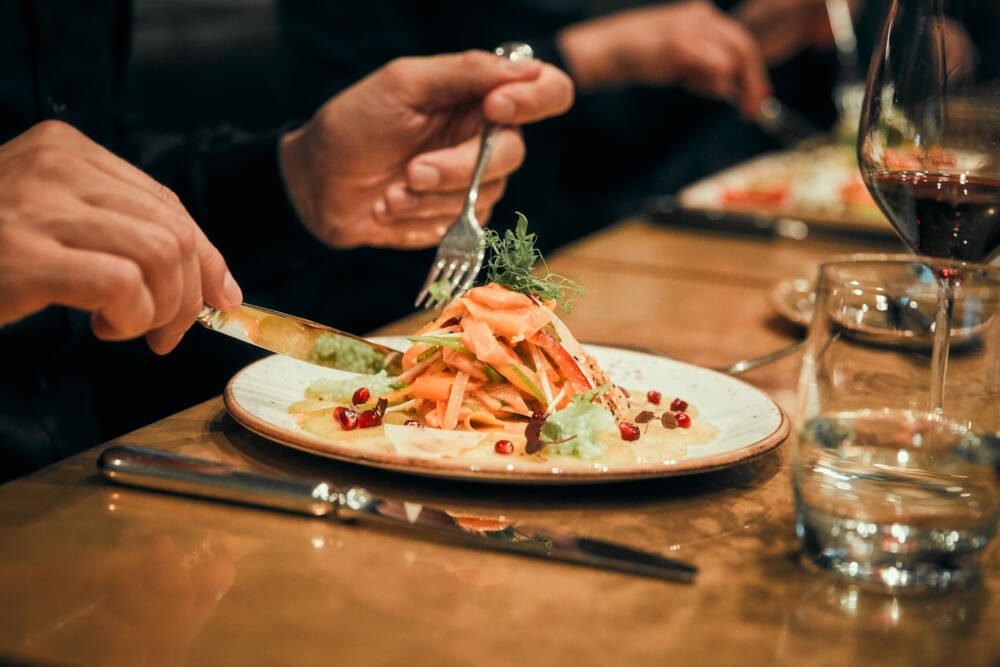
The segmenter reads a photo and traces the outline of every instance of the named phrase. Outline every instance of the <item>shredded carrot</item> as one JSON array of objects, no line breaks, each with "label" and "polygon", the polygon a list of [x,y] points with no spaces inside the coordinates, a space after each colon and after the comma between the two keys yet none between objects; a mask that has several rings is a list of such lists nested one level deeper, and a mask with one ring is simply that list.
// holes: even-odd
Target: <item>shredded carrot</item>
[{"label": "shredded carrot", "polygon": [[404,354],[402,360],[402,366],[404,371],[407,371],[413,368],[418,363],[418,357],[428,350],[432,349],[433,346],[426,344],[420,344],[418,343],[411,346]]},{"label": "shredded carrot", "polygon": [[536,342],[539,329],[553,321],[552,304],[544,304],[496,285],[471,290],[446,307],[437,318],[420,329],[417,334],[448,336],[454,343],[443,344],[436,351],[433,344],[415,343],[403,356],[403,373],[395,379],[406,385],[382,396],[398,409],[416,416],[429,426],[448,429],[487,430],[503,433],[523,433],[528,417],[537,409],[550,411],[566,406],[574,387],[550,356],[550,351]]},{"label": "shredded carrot", "polygon": [[427,399],[433,401],[448,401],[451,391],[452,386],[455,381],[455,376],[448,374],[433,374],[427,373],[415,378],[408,388],[408,394],[413,397]]}]

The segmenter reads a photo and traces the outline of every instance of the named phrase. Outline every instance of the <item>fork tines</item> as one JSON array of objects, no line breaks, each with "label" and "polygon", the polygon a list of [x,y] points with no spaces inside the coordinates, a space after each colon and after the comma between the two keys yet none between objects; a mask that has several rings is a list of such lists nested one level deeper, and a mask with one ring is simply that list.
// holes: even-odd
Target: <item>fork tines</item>
[{"label": "fork tines", "polygon": [[[482,253],[477,257],[464,256],[458,257],[450,256],[440,257],[431,268],[415,302],[416,308],[422,305],[428,309],[434,308],[451,299],[460,296],[470,288],[481,267],[482,261]],[[444,299],[439,299],[430,293],[431,285],[440,281],[448,281],[448,296]]]}]

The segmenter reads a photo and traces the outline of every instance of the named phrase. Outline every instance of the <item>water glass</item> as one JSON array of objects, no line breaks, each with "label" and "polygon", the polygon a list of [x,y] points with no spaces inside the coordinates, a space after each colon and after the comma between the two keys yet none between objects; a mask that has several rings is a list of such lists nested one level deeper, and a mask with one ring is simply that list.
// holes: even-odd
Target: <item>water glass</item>
[{"label": "water glass", "polygon": [[[793,469],[797,529],[805,556],[813,563],[855,583],[896,590],[945,589],[973,584],[979,577],[983,550],[996,532],[1000,497],[998,466],[1000,452],[1000,269],[945,260],[897,259],[832,262],[822,266],[799,387]],[[941,408],[937,408],[931,399],[931,351],[941,275],[956,276],[950,352]]]}]

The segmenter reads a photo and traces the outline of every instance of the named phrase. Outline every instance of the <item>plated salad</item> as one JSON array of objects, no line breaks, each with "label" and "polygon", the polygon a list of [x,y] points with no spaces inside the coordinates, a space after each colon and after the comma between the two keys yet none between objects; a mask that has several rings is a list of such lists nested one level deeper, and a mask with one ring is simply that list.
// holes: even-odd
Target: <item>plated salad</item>
[{"label": "plated salad", "polygon": [[288,408],[302,428],[320,437],[416,457],[516,457],[547,461],[568,458],[597,462],[677,460],[690,444],[705,444],[718,436],[717,428],[698,419],[698,410],[681,397],[670,397],[666,387],[632,392],[615,385],[557,315],[557,308],[569,312],[582,291],[577,283],[549,272],[520,213],[517,226],[502,236],[487,229],[487,283],[451,301],[436,318],[408,337],[411,345],[403,357],[403,372],[393,378],[383,373],[313,381],[304,398]]}]

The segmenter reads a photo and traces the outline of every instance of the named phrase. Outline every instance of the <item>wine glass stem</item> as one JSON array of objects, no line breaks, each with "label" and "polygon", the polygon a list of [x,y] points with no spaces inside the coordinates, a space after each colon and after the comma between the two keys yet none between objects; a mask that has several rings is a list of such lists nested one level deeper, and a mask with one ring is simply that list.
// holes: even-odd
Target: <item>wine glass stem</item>
[{"label": "wine glass stem", "polygon": [[950,346],[951,324],[954,301],[954,285],[951,278],[945,278],[939,281],[940,289],[937,296],[937,303],[931,363],[930,394],[930,410],[939,414],[943,413],[944,392]]}]

